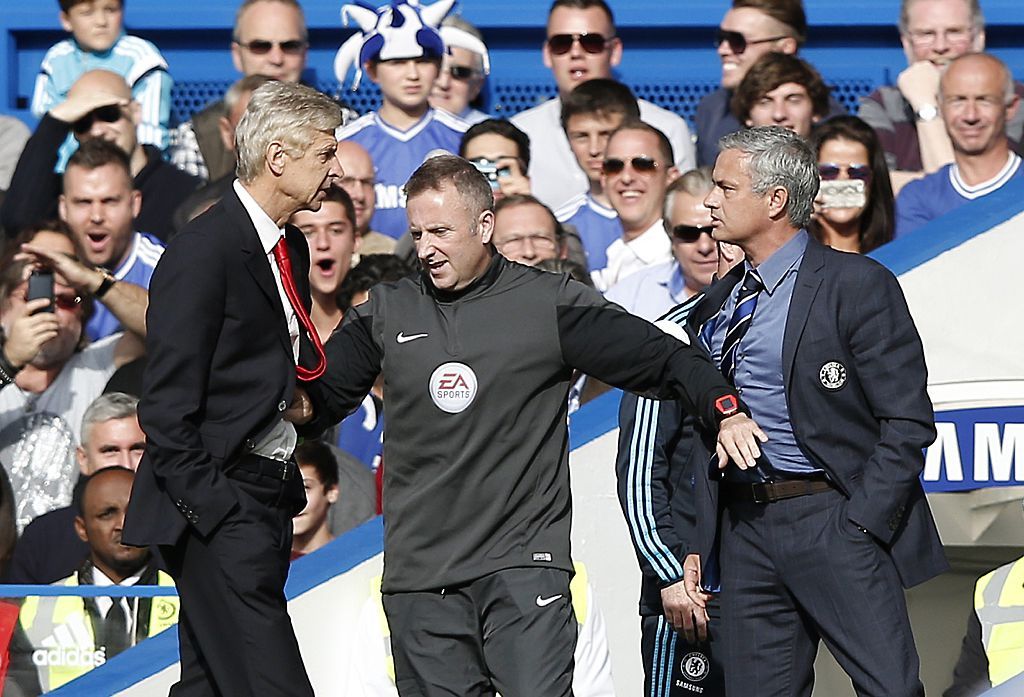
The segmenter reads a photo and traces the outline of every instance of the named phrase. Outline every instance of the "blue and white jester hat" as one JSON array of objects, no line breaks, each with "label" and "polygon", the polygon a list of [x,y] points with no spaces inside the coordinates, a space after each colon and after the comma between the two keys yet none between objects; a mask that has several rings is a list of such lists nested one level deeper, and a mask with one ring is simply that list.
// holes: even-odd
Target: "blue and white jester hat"
[{"label": "blue and white jester hat", "polygon": [[334,67],[336,77],[342,84],[350,68],[355,65],[356,71],[352,89],[357,89],[361,79],[362,67],[368,61],[426,57],[441,58],[445,52],[445,45],[437,28],[455,4],[455,0],[438,0],[430,6],[421,5],[420,0],[395,0],[377,9],[360,0],[356,1],[341,8],[341,20],[346,27],[350,18],[356,22],[361,30],[344,42],[335,56]]}]

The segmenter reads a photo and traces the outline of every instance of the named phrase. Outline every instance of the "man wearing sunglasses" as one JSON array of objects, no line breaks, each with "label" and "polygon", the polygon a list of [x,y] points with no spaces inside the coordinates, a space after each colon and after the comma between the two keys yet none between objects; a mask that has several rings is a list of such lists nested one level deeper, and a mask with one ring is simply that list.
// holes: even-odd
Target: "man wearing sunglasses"
[{"label": "man wearing sunglasses", "polygon": [[478,29],[461,17],[449,16],[443,22],[439,31],[448,51],[443,58],[440,72],[434,83],[429,99],[431,107],[443,109],[457,116],[470,126],[493,117],[474,106],[480,103],[480,95],[490,69],[489,56],[481,34]]},{"label": "man wearing sunglasses", "polygon": [[669,310],[697,294],[712,282],[718,268],[719,255],[712,233],[710,212],[703,205],[703,199],[713,186],[708,168],[700,168],[686,173],[669,184],[664,199],[663,230],[670,240],[672,259],[637,272],[611,288],[605,296],[633,313],[653,322]]},{"label": "man wearing sunglasses", "polygon": [[[307,29],[300,4],[295,0],[243,0],[237,12],[232,34],[231,51],[234,68],[244,76],[259,75],[288,82],[298,82],[306,65],[308,45]],[[224,146],[218,125],[221,119],[227,115],[224,100],[217,100],[198,112],[189,120],[172,130],[168,155],[171,162],[184,171],[210,181],[216,180],[234,171],[235,154]]]},{"label": "man wearing sunglasses", "polygon": [[93,70],[83,74],[68,92],[68,98],[44,115],[22,153],[0,212],[0,219],[9,236],[29,225],[57,215],[57,203],[62,183],[61,176],[54,172],[59,149],[70,131],[81,144],[95,138],[113,143],[128,156],[133,188],[142,193],[142,201],[134,221],[135,227],[166,241],[174,234],[173,212],[199,184],[199,180],[179,170],[165,161],[157,148],[139,143],[137,133],[140,106],[132,99],[131,90],[121,76],[105,70]]},{"label": "man wearing sunglasses", "polygon": [[626,121],[609,138],[602,167],[603,188],[618,216],[622,229],[622,235],[605,249],[606,265],[600,268],[591,268],[591,276],[597,289],[603,293],[634,273],[672,260],[671,245],[665,233],[662,217],[666,190],[678,176],[678,171],[673,164],[672,147],[664,134],[642,121]]},{"label": "man wearing sunglasses", "polygon": [[[547,26],[547,38],[542,50],[544,63],[552,72],[558,91],[558,96],[511,118],[512,122],[530,137],[532,155],[529,173],[535,194],[553,210],[558,210],[576,196],[587,192],[589,188],[587,176],[577,163],[561,124],[561,101],[579,84],[595,78],[611,78],[614,69],[622,59],[622,41],[616,35],[612,11],[604,0],[555,0],[549,12]],[[646,100],[638,100],[642,120],[661,130],[669,138],[676,160],[672,163],[682,171],[695,167],[694,150],[689,128],[681,117]]]},{"label": "man wearing sunglasses", "polygon": [[[56,221],[29,228],[15,238],[3,261],[3,275],[0,279],[0,320],[4,331],[0,352],[0,458],[11,474],[19,530],[39,515],[70,504],[78,468],[74,450],[81,441],[79,430],[87,407],[102,391],[116,369],[143,354],[146,322],[147,291],[133,284],[120,281],[103,289],[107,278],[90,265],[79,262],[70,233]],[[83,329],[97,303],[114,313],[126,331],[89,343]],[[53,271],[52,299],[42,297],[28,301],[31,271],[37,270]]]},{"label": "man wearing sunglasses", "polygon": [[[801,0],[734,0],[731,9],[725,14],[713,41],[721,63],[721,87],[702,98],[698,105],[694,119],[697,133],[697,160],[703,166],[712,166],[718,153],[718,141],[722,136],[740,129],[743,123],[732,113],[730,103],[734,92],[753,64],[770,51],[795,55],[806,40],[807,26],[806,17]],[[829,115],[839,115],[847,112],[834,98],[829,104]]]},{"label": "man wearing sunglasses", "polygon": [[1006,132],[1006,123],[1020,111],[1020,97],[1014,92],[1012,76],[1007,66],[999,59],[989,54],[978,53],[961,55],[950,63],[941,79],[939,94],[942,120],[953,144],[954,161],[931,174],[905,184],[896,201],[896,222],[895,233],[897,237],[910,233],[953,210],[993,193],[1009,182],[1024,177],[1024,166],[1021,158],[1010,145]]}]

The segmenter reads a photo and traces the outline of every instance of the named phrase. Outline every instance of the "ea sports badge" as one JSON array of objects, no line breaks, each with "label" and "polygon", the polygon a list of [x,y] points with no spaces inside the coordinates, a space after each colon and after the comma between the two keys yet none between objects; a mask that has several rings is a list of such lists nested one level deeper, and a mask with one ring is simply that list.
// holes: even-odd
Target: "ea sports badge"
[{"label": "ea sports badge", "polygon": [[828,390],[833,391],[841,389],[846,384],[847,378],[847,372],[845,367],[840,363],[836,361],[830,361],[821,366],[819,373],[819,378],[822,385]]},{"label": "ea sports badge", "polygon": [[437,367],[431,375],[429,382],[429,390],[431,399],[438,408],[445,412],[453,414],[462,412],[472,403],[476,396],[478,384],[476,375],[470,367],[462,363],[456,362],[449,362]]}]

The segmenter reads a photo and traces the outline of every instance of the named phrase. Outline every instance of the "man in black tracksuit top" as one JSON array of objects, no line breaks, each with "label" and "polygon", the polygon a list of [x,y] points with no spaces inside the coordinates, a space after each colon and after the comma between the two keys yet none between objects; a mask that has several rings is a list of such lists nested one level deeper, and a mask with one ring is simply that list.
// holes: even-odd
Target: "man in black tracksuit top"
[{"label": "man in black tracksuit top", "polygon": [[367,302],[353,310],[326,345],[328,372],[309,389],[315,419],[304,430],[312,434],[333,424],[359,404],[381,371],[388,426],[384,448],[385,563],[382,592],[390,630],[399,694],[491,696],[497,690],[506,697],[570,695],[576,627],[569,595],[571,506],[568,469],[567,394],[574,367],[608,383],[659,396],[676,397],[707,426],[721,425],[720,438],[735,456],[746,459],[757,450],[758,427],[740,412],[739,398],[701,352],[603,300],[597,292],[569,279],[510,262],[495,253],[489,239],[493,228],[492,197],[485,178],[461,158],[440,155],[425,162],[406,184],[410,227],[422,268],[420,277],[374,287]]}]

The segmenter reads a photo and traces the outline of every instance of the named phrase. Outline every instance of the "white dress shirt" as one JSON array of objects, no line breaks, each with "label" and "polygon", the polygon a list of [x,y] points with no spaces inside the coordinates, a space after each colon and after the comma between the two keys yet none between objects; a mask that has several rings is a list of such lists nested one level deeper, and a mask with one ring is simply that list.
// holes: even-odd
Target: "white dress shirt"
[{"label": "white dress shirt", "polygon": [[607,264],[605,268],[592,270],[591,274],[595,287],[603,293],[625,278],[645,268],[673,260],[670,240],[664,228],[663,220],[659,218],[654,224],[638,236],[627,242],[621,237],[613,242],[606,250]]}]

